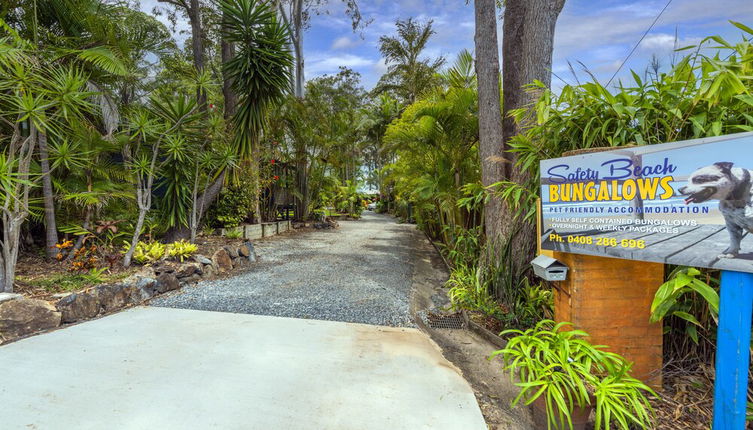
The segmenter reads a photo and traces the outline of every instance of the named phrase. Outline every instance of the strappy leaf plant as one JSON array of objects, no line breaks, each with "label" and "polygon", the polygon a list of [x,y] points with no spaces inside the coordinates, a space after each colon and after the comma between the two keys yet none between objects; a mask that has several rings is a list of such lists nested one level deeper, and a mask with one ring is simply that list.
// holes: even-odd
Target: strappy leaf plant
[{"label": "strappy leaf plant", "polygon": [[568,322],[556,323],[550,320],[543,320],[533,328],[526,330],[505,330],[501,336],[512,336],[504,349],[494,352],[490,358],[501,355],[505,372],[509,370],[515,384],[522,389],[511,404],[515,405],[522,401],[528,405],[542,397],[545,404],[549,429],[573,429],[571,415],[576,408],[595,408],[596,414],[595,429],[600,430],[617,429],[628,430],[636,426],[645,429],[651,425],[653,412],[646,395],[655,395],[651,388],[629,374],[631,366],[621,355],[605,350],[606,346],[592,345],[587,339],[588,335],[585,331],[568,329]]}]

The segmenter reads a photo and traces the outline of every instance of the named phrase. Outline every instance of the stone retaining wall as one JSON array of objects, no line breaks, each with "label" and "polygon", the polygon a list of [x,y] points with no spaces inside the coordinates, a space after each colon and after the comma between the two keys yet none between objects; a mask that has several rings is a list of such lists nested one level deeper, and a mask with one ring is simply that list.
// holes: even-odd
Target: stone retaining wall
[{"label": "stone retaining wall", "polygon": [[211,257],[196,255],[186,262],[163,262],[153,268],[146,267],[140,272],[118,283],[98,285],[83,291],[56,295],[56,300],[50,302],[43,300],[25,298],[21,294],[0,293],[0,344],[35,333],[55,328],[63,324],[81,321],[119,310],[125,307],[141,304],[155,296],[180,288],[191,283],[229,273],[233,270],[247,267],[257,260],[253,244],[247,241],[239,246],[226,246],[216,251]]}]

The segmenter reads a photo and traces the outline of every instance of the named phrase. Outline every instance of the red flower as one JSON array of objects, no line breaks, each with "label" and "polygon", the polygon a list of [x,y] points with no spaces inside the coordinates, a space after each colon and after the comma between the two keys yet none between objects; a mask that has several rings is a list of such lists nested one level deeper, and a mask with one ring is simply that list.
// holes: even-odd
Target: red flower
[{"label": "red flower", "polygon": [[270,162],[271,164],[275,164],[276,162],[276,160],[275,159],[271,159]]},{"label": "red flower", "polygon": [[276,181],[279,180],[279,176],[277,175],[276,175],[272,178]]}]

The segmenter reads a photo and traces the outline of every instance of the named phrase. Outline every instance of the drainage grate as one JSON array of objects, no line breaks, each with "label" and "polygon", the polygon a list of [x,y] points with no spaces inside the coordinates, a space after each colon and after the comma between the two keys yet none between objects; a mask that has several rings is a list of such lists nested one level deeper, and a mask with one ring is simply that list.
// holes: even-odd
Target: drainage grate
[{"label": "drainage grate", "polygon": [[465,321],[461,313],[447,314],[440,314],[432,312],[427,312],[422,316],[427,325],[432,328],[443,329],[465,329]]}]

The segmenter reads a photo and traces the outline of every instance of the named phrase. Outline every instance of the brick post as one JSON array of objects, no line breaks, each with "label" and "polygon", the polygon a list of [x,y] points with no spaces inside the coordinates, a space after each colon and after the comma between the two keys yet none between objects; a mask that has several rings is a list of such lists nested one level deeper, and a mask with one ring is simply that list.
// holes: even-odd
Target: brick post
[{"label": "brick post", "polygon": [[649,324],[650,308],[656,291],[663,281],[664,264],[555,252],[554,257],[569,267],[568,280],[557,283],[555,293],[555,321],[570,321],[577,328],[590,333],[592,343],[609,346],[611,351],[617,352],[633,363],[632,374],[654,388],[661,388],[662,347],[662,323]]}]

